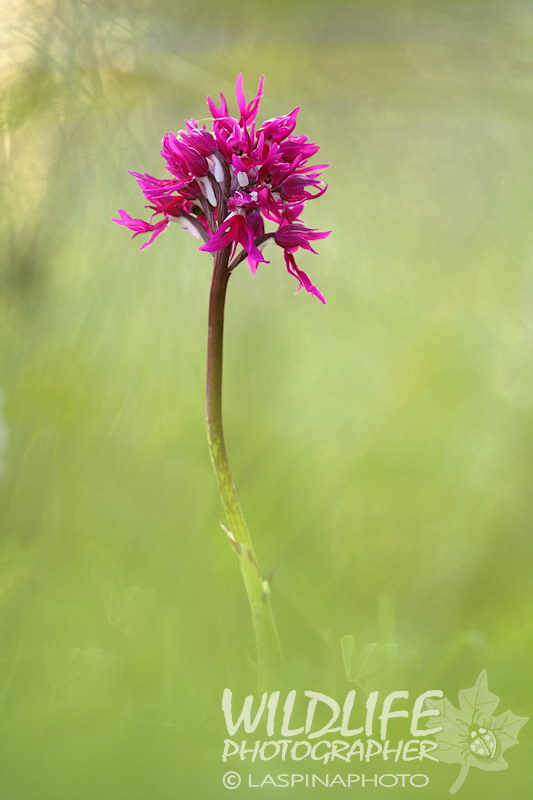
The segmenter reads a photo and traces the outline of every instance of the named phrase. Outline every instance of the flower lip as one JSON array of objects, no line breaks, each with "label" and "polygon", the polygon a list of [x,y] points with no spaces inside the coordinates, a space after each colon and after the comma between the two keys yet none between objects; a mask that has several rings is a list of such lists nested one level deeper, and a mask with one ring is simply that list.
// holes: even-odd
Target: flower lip
[{"label": "flower lip", "polygon": [[233,245],[233,252],[235,249],[235,245],[240,244],[244,249],[255,261],[267,263],[260,251],[254,242],[254,231],[244,214],[234,212],[226,218],[214,236],[207,242],[202,245],[199,249],[203,251],[214,252],[225,249],[229,244]]},{"label": "flower lip", "polygon": [[151,235],[147,241],[140,246],[139,250],[143,250],[151,244],[161,234],[165,231],[169,223],[168,217],[161,220],[154,224],[145,221],[140,219],[135,219],[129,216],[123,209],[118,209],[119,218],[111,218],[112,221],[127,228],[133,232],[132,239],[142,233],[146,233],[151,232]]},{"label": "flower lip", "polygon": [[274,239],[276,243],[287,251],[292,252],[296,251],[299,247],[310,251],[316,254],[316,251],[310,246],[309,242],[313,240],[320,240],[329,236],[332,231],[321,232],[307,227],[300,223],[292,223],[290,224],[281,226],[274,234]]},{"label": "flower lip", "polygon": [[299,287],[296,293],[297,293],[303,288],[309,293],[317,297],[326,306],[326,301],[324,296],[312,282],[307,273],[302,270],[298,267],[292,254],[285,251],[284,257],[285,259],[287,271],[298,279],[299,283]]}]

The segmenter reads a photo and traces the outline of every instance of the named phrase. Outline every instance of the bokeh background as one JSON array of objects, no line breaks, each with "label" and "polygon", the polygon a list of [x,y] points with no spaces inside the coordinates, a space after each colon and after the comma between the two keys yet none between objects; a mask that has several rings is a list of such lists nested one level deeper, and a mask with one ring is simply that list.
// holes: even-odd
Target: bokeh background
[{"label": "bokeh background", "polygon": [[[1,61],[2,207],[0,330],[0,469],[0,767],[2,794],[11,799],[220,797],[221,687],[254,690],[254,646],[236,562],[218,525],[219,505],[204,437],[203,394],[209,259],[176,226],[143,254],[109,218],[120,207],[140,216],[143,200],[127,168],[163,175],[158,145],[164,132],[180,128],[184,117],[206,117],[205,94],[231,93],[239,70],[250,93],[264,71],[267,79],[263,118],[302,106],[298,130],[321,144],[330,186],[327,196],[309,206],[308,223],[335,233],[302,263],[328,298],[327,308],[295,289],[277,254],[254,278],[243,265],[232,282],[228,308],[225,408],[227,435],[235,476],[263,569],[273,573],[273,601],[288,660],[288,682],[297,687],[346,692],[339,639],[351,633],[358,651],[369,642],[397,645],[387,679],[394,688],[442,688],[452,699],[485,668],[503,707],[525,716],[531,708],[531,514],[533,370],[531,366],[533,58],[533,6],[526,0],[351,0],[271,0],[267,3],[170,1],[3,0]],[[532,784],[527,744],[509,750],[509,772],[471,772],[463,792],[467,797],[525,796]],[[459,768],[440,765],[424,797],[444,797]]]}]

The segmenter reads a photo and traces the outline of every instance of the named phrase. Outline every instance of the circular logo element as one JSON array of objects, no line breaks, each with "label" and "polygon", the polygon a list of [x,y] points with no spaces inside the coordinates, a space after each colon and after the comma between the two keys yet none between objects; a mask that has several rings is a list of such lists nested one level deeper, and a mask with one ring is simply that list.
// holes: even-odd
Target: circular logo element
[{"label": "circular logo element", "polygon": [[239,787],[241,783],[241,777],[238,773],[233,771],[228,771],[230,772],[225,773],[222,779],[223,786],[227,789],[235,789]]}]

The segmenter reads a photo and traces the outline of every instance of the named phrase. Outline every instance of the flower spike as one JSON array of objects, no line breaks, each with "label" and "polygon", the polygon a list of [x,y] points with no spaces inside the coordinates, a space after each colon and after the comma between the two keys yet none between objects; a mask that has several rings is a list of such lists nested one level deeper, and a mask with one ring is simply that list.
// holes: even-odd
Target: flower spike
[{"label": "flower spike", "polygon": [[[268,264],[260,249],[269,240],[282,249],[287,271],[298,279],[299,286],[325,303],[323,295],[314,285],[306,273],[297,266],[294,255],[299,248],[316,254],[310,242],[326,238],[330,234],[307,227],[301,218],[307,202],[323,195],[328,187],[321,179],[326,164],[313,165],[308,162],[320,149],[304,136],[294,134],[299,108],[255,125],[264,87],[264,75],[260,78],[255,96],[247,103],[240,72],[235,87],[238,116],[230,116],[225,96],[221,93],[219,106],[208,96],[207,103],[212,119],[211,131],[190,118],[176,135],[170,131],[163,136],[161,153],[171,177],[161,179],[132,171],[146,199],[151,216],[149,221],[131,218],[123,209],[113,221],[131,230],[134,236],[150,234],[140,249],[146,248],[166,229],[170,221],[177,221],[194,236],[206,240],[199,249],[215,255],[227,247],[231,248],[231,269],[246,258],[254,275],[260,262]],[[274,230],[265,230],[265,222],[274,225]],[[239,245],[243,250],[236,256]]]}]

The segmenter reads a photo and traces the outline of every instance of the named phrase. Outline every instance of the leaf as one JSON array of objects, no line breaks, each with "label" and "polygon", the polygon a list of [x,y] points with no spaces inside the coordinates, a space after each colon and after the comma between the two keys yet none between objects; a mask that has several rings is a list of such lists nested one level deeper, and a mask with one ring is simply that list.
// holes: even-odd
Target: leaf
[{"label": "leaf", "polygon": [[97,648],[73,648],[63,649],[59,647],[55,641],[46,641],[43,646],[43,651],[50,685],[64,693],[68,693],[74,685],[83,681],[88,677],[101,670],[102,666],[102,651]]},{"label": "leaf", "polygon": [[419,666],[419,656],[415,651],[402,648],[397,643],[388,643],[381,645],[374,642],[366,644],[357,654],[353,635],[345,635],[340,640],[342,655],[347,679],[361,686],[376,689],[394,688],[398,683],[407,682],[410,675],[417,671]]},{"label": "leaf", "polygon": [[380,646],[376,643],[369,643],[363,647],[355,661],[352,674],[352,680],[363,683],[368,678],[372,676],[382,668],[384,662],[383,653]]},{"label": "leaf", "polygon": [[509,743],[506,744],[503,749],[506,749],[514,744],[518,743],[517,735],[523,726],[525,725],[529,718],[525,717],[519,717],[509,710],[493,718],[493,723],[504,732],[504,735],[509,739]]},{"label": "leaf", "polygon": [[[447,698],[427,701],[427,707],[439,711],[439,715],[431,717],[426,724],[429,729],[441,725],[441,730],[434,735],[437,744],[436,757],[444,763],[456,763],[461,765],[461,770],[458,778],[449,790],[454,794],[462,785],[471,766],[487,771],[503,770],[509,767],[502,755],[507,749],[518,742],[518,733],[529,718],[519,717],[509,710],[495,717],[494,713],[501,699],[489,690],[487,674],[483,669],[471,688],[460,690],[458,694],[459,708],[455,707]],[[488,735],[492,735],[496,740],[496,749],[493,755],[476,756],[470,748],[471,741],[479,727],[487,729]]]},{"label": "leaf", "polygon": [[461,709],[464,709],[466,714],[472,713],[473,714],[477,711],[486,716],[490,716],[495,710],[499,703],[499,697],[489,691],[488,686],[487,672],[483,669],[472,688],[459,691],[458,696]]},{"label": "leaf", "polygon": [[340,641],[344,667],[347,678],[350,680],[352,673],[352,663],[355,650],[355,641],[353,635],[346,635],[341,637]]},{"label": "leaf", "polygon": [[125,589],[121,590],[117,588],[113,588],[104,595],[104,600],[107,619],[110,624],[121,628],[135,616],[135,612],[131,607],[139,588],[138,586],[130,586]]},{"label": "leaf", "polygon": [[426,726],[430,728],[441,726],[443,730],[434,735],[439,749],[434,753],[440,761],[447,763],[457,763],[464,764],[465,760],[463,752],[464,746],[464,739],[466,731],[463,718],[460,710],[455,708],[453,704],[445,698],[441,700],[431,700],[426,703],[428,707],[439,711],[439,716],[432,716]]},{"label": "leaf", "polygon": [[503,753],[510,747],[518,743],[518,734],[529,718],[515,715],[512,711],[509,710],[499,715],[492,718],[493,729],[498,731],[500,743],[501,753]]}]

